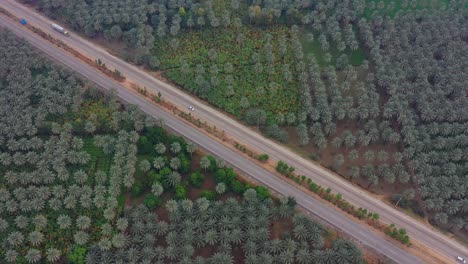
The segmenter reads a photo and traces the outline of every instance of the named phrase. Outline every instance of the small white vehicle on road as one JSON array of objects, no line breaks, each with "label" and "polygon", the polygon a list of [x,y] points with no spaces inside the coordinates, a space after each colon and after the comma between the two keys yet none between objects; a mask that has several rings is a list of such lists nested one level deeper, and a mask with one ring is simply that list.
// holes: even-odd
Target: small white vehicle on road
[{"label": "small white vehicle on road", "polygon": [[466,262],[467,261],[463,258],[459,256],[457,256],[457,260],[461,263],[465,264]]},{"label": "small white vehicle on road", "polygon": [[189,110],[193,111],[196,109],[191,105],[189,105],[188,108]]}]

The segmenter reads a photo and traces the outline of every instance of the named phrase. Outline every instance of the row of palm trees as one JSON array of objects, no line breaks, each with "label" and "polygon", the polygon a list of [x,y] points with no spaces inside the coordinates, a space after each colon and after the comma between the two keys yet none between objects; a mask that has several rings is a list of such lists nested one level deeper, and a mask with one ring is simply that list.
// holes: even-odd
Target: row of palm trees
[{"label": "row of palm trees", "polygon": [[418,192],[424,200],[424,209],[430,212],[430,219],[437,224],[455,229],[468,229],[468,225],[460,224],[468,218],[467,202],[466,169],[467,156],[462,154],[468,146],[468,137],[466,112],[467,112],[465,88],[468,84],[463,64],[468,58],[466,52],[466,37],[461,33],[466,26],[466,18],[462,1],[451,1],[444,9],[427,11],[423,13],[411,12],[402,13],[393,19],[380,17],[378,20],[360,21],[361,34],[370,52],[373,65],[376,69],[375,80],[378,86],[390,96],[383,108],[384,118],[399,125],[403,145],[404,161],[413,176],[412,181],[418,188]]},{"label": "row of palm trees", "polygon": [[[362,254],[352,243],[342,240],[335,241],[332,249],[324,250],[324,236],[326,231],[320,224],[311,221],[303,215],[295,213],[294,207],[288,204],[288,200],[284,199],[278,204],[269,199],[264,201],[260,200],[252,188],[245,192],[242,202],[230,197],[224,202],[218,201],[214,202],[201,198],[195,201],[187,200],[178,201],[169,200],[165,207],[169,214],[169,222],[158,220],[158,216],[147,210],[145,206],[140,206],[126,210],[125,217],[128,221],[128,228],[125,233],[127,241],[122,248],[109,250],[99,244],[91,248],[86,257],[87,263],[127,263],[131,262],[152,263],[234,263],[235,257],[232,253],[240,250],[244,263],[335,263],[339,260],[343,263],[362,263]],[[293,216],[293,233],[283,233],[280,238],[272,238],[270,227],[273,221],[283,221]],[[210,256],[204,258],[196,255],[197,249],[210,248],[212,252]],[[287,206],[289,212],[286,217],[281,214],[280,206]]]}]

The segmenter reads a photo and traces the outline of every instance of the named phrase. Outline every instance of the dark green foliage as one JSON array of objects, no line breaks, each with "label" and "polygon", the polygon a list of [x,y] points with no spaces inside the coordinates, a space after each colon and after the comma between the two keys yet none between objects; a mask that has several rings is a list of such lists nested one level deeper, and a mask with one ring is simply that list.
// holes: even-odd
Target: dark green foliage
[{"label": "dark green foliage", "polygon": [[200,171],[196,171],[192,173],[191,172],[189,180],[192,185],[197,188],[201,188],[202,184],[203,185],[205,178],[205,177]]},{"label": "dark green foliage", "polygon": [[145,128],[142,134],[139,139],[138,150],[140,155],[141,154],[148,155],[152,155],[152,156],[156,155],[155,149],[155,145],[158,143],[163,142],[167,142],[168,138],[167,133],[163,128],[157,127],[148,127],[150,128]]},{"label": "dark green foliage", "polygon": [[71,264],[84,264],[87,251],[88,250],[84,247],[75,245],[67,256],[67,258],[70,263]]},{"label": "dark green foliage", "polygon": [[214,172],[218,169],[216,163],[217,165],[216,160],[213,156],[209,155],[206,157],[208,158],[210,162],[210,166],[208,167],[208,171],[213,172]]},{"label": "dark green foliage", "polygon": [[137,180],[138,181],[135,181],[132,187],[131,192],[132,196],[135,197],[140,196],[138,195],[142,194],[143,190],[143,185],[141,181]]},{"label": "dark green foliage", "polygon": [[147,194],[149,195],[146,195],[143,202],[146,207],[151,210],[153,210],[157,207],[161,205],[161,199],[152,194]]},{"label": "dark green foliage", "polygon": [[183,184],[177,184],[175,188],[175,197],[176,199],[181,200],[186,199],[187,195],[187,187]]},{"label": "dark green foliage", "polygon": [[258,197],[262,200],[266,200],[264,199],[270,198],[271,195],[269,189],[263,186],[258,186],[256,187],[255,188],[255,192],[256,190]]},{"label": "dark green foliage", "polygon": [[241,194],[245,192],[246,188],[246,186],[241,182],[235,179],[231,181],[231,185],[230,186],[233,192],[237,194]]},{"label": "dark green foliage", "polygon": [[191,166],[191,162],[189,158],[185,155],[181,154],[182,155],[179,155],[181,163],[181,167],[179,169],[180,172],[184,173],[188,173],[190,170]]},{"label": "dark green foliage", "polygon": [[214,201],[216,197],[216,196],[215,192],[208,190],[206,190],[201,192],[200,197],[206,198],[207,199],[211,201]]},{"label": "dark green foliage", "polygon": [[153,154],[154,148],[154,147],[150,140],[145,136],[141,136],[139,139],[139,144],[138,146],[139,154],[145,154],[150,155],[148,154]]},{"label": "dark green foliage", "polygon": [[[170,151],[162,154],[167,166],[170,158],[180,158],[181,165],[180,171],[189,171],[190,163],[183,139],[166,135],[163,129],[144,128],[146,117],[132,105],[121,106],[112,94],[103,102],[91,101],[100,96],[89,96],[85,101],[81,95],[82,83],[67,72],[55,67],[11,35],[0,31],[0,101],[2,99],[0,121],[0,144],[0,155],[2,162],[0,173],[1,199],[7,209],[14,203],[21,203],[19,209],[0,216],[0,224],[10,223],[8,230],[0,230],[2,261],[6,249],[12,249],[6,239],[17,234],[28,236],[32,231],[43,233],[46,240],[31,251],[29,241],[15,248],[20,255],[18,263],[23,263],[25,253],[29,251],[36,256],[42,256],[38,263],[46,262],[46,257],[55,256],[71,263],[118,263],[133,262],[132,256],[151,263],[179,262],[198,254],[195,250],[206,245],[241,246],[252,242],[260,244],[269,241],[268,229],[273,219],[283,219],[294,215],[295,200],[289,199],[276,210],[277,203],[268,198],[268,189],[256,187],[258,194],[250,197],[248,206],[232,198],[215,204],[202,199],[195,201],[187,200],[187,185],[168,166],[159,170],[149,168],[148,164],[142,169],[134,167],[142,160],[155,160],[155,145],[161,141],[166,146],[178,141],[182,150],[176,154]],[[294,242],[306,245],[310,242],[316,250],[323,249],[324,228],[308,219],[294,219],[313,233],[313,238]],[[130,199],[131,206],[125,208],[129,190],[135,195],[140,195],[150,189],[154,182],[166,184],[168,177],[172,177],[171,188],[160,198],[151,193],[146,195],[142,204],[133,206],[140,199]],[[235,192],[240,194],[252,187],[237,180],[233,168],[224,169],[223,181]],[[164,208],[169,216],[168,221],[161,221],[152,212],[167,196],[175,198],[181,202],[167,201]],[[232,258],[227,248],[217,250],[207,261],[215,263],[229,263]],[[121,27],[123,37],[130,41],[138,42],[132,29]],[[202,224],[209,223],[209,229],[201,231],[195,224],[190,231],[186,228],[195,222],[195,215]],[[19,177],[36,171],[43,166],[57,171],[49,173],[38,173],[31,177]],[[92,119],[96,130],[90,124],[84,133],[81,127],[84,120]],[[211,157],[209,170],[213,172],[217,170],[215,158]],[[247,241],[247,225],[250,232],[255,232],[254,241]],[[120,32],[113,24],[111,34],[118,39]],[[204,234],[200,244],[195,244],[198,238],[193,234]],[[238,217],[239,221],[219,221],[224,215],[229,220]],[[214,192],[203,194],[210,199],[216,199]],[[15,163],[10,162],[6,155],[15,155]],[[30,152],[26,162],[21,161],[26,152]],[[155,241],[167,241],[166,245],[156,245]],[[182,237],[184,242],[183,246],[176,242]],[[63,7],[60,3],[54,2],[57,9]],[[34,233],[33,237],[40,238],[40,233]],[[265,220],[261,223],[253,215]]]},{"label": "dark green foliage", "polygon": [[162,176],[153,170],[152,170],[148,172],[147,177],[148,185],[149,185],[155,182],[161,182],[162,180]]},{"label": "dark green foliage", "polygon": [[258,160],[262,162],[264,162],[268,161],[269,157],[269,155],[267,154],[262,154],[258,156]]}]

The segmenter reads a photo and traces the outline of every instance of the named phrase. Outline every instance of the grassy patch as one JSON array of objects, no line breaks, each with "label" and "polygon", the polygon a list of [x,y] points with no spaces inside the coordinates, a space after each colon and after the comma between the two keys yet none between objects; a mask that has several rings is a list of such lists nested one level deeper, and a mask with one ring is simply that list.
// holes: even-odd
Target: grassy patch
[{"label": "grassy patch", "polygon": [[[325,53],[320,47],[320,45],[317,39],[311,42],[306,39],[306,35],[311,32],[305,29],[302,35],[301,41],[303,45],[304,51],[306,54],[310,53],[314,54],[318,64],[323,67],[331,65],[335,65],[337,59],[342,53],[337,49],[335,44],[331,42],[328,52],[332,57],[331,62],[326,62],[324,58]],[[364,51],[361,47],[358,50],[352,51],[348,49],[344,51],[348,58],[350,64],[357,66],[362,64],[366,58]]]},{"label": "grassy patch", "polygon": [[107,155],[99,148],[94,145],[93,140],[92,138],[88,137],[84,138],[83,137],[84,146],[84,150],[91,155],[91,161],[89,166],[89,170],[88,172],[90,175],[95,173],[98,170],[104,171],[104,172],[108,173],[110,169],[111,163],[111,156]]},{"label": "grassy patch", "polygon": [[[257,107],[265,109],[270,118],[277,113],[297,112],[300,106],[298,84],[294,81],[286,82],[283,77],[283,69],[285,64],[289,65],[292,73],[294,68],[294,60],[292,53],[291,41],[288,37],[288,53],[283,57],[279,55],[278,40],[281,35],[288,36],[288,30],[284,27],[274,27],[266,30],[245,27],[238,29],[209,29],[198,32],[186,32],[183,38],[179,38],[179,47],[174,49],[169,40],[160,40],[153,51],[160,60],[162,69],[166,71],[167,76],[188,90],[233,114],[240,116],[243,112],[240,105],[241,97],[247,97],[250,107]],[[266,34],[270,34],[273,54],[274,54],[273,71],[268,70],[265,53]],[[256,71],[251,57],[255,52],[259,54],[259,59],[264,69],[260,72]],[[181,65],[182,60],[189,62],[189,73],[184,72]],[[216,50],[216,58],[211,60],[208,55],[211,49]],[[226,62],[233,65],[232,73],[227,72],[225,68]],[[203,77],[205,85],[197,84],[197,76]],[[200,74],[197,70],[202,65],[204,73]],[[217,80],[217,84],[212,83],[213,75]],[[217,70],[218,74],[212,74],[214,66]],[[228,80],[232,74],[232,83]]]}]

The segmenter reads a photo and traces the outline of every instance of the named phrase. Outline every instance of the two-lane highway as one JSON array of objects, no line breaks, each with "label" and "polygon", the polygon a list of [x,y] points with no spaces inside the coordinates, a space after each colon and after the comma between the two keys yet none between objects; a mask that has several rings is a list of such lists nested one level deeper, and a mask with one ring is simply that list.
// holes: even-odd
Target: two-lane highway
[{"label": "two-lane highway", "polygon": [[[64,37],[50,28],[51,21],[36,12],[13,1],[1,1],[0,5],[17,16],[27,18],[30,23],[59,38],[72,47],[94,58],[99,58],[109,67],[118,69],[124,76],[140,85],[162,93],[164,98],[185,109],[188,105],[194,105],[197,116],[213,125],[224,130],[228,135],[260,152],[268,153],[273,160],[282,160],[295,167],[298,173],[306,175],[322,186],[330,187],[356,206],[366,208],[371,211],[378,213],[384,221],[395,224],[400,227],[406,228],[412,240],[416,240],[452,259],[457,255],[468,255],[468,251],[466,247],[442,234],[436,230],[425,225],[375,198],[365,191],[351,184],[337,175],[301,157],[283,146],[265,138],[222,113],[178,89],[158,80],[140,69],[110,54],[103,48],[80,37],[72,32],[70,37]],[[231,152],[231,156],[223,156],[227,161],[236,166],[232,161],[240,155]],[[193,132],[187,131],[184,135],[188,136]],[[23,32],[21,34],[31,35],[31,33]],[[96,77],[92,78],[86,76],[96,82]],[[206,148],[199,141],[193,140]],[[78,71],[77,67],[70,67]],[[248,173],[252,176],[257,177],[259,176]],[[55,46],[50,48],[56,50]]]}]

